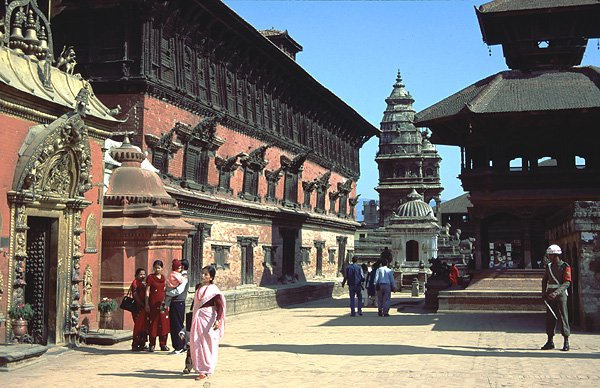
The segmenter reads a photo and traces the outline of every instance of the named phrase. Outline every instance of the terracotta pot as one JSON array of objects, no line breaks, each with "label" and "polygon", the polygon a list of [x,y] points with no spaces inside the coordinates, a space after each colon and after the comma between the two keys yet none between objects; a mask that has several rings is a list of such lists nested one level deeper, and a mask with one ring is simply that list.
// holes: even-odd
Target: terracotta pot
[{"label": "terracotta pot", "polygon": [[15,337],[20,338],[28,333],[28,321],[27,321],[22,318],[18,318],[20,319],[13,320],[11,321],[13,333]]},{"label": "terracotta pot", "polygon": [[100,328],[102,328],[106,329],[112,322],[113,316],[113,312],[111,311],[107,311],[109,312],[100,312],[100,320],[99,324]]}]

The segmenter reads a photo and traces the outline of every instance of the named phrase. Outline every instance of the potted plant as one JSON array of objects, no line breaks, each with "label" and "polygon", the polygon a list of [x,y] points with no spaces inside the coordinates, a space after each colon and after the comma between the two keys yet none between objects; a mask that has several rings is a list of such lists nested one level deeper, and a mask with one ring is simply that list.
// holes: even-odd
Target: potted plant
[{"label": "potted plant", "polygon": [[26,303],[18,303],[12,305],[8,311],[9,316],[11,320],[12,329],[15,337],[20,338],[27,334],[28,322],[30,320],[34,317],[35,313],[33,309],[30,304]]},{"label": "potted plant", "polygon": [[98,304],[98,310],[100,313],[100,324],[99,322],[101,328],[106,328],[106,326],[112,322],[112,316],[113,312],[117,309],[117,302],[113,299],[107,297],[103,297]]}]

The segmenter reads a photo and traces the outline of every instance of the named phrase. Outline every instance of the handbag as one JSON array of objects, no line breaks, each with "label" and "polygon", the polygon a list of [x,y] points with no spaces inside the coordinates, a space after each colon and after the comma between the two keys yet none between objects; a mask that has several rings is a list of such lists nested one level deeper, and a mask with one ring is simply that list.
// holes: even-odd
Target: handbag
[{"label": "handbag", "polygon": [[134,298],[133,299],[132,291],[131,287],[130,287],[127,293],[123,298],[120,305],[120,308],[124,310],[129,311],[135,314],[138,312],[137,304]]}]

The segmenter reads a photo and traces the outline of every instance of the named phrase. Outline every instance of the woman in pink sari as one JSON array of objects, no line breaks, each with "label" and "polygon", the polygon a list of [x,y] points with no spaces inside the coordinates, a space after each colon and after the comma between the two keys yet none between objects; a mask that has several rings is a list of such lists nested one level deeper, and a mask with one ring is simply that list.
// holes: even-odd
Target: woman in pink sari
[{"label": "woman in pink sari", "polygon": [[224,333],[226,304],[225,299],[218,287],[213,283],[216,272],[214,266],[207,266],[202,269],[200,287],[197,287],[193,302],[193,312],[190,336],[190,351],[193,367],[199,374],[196,380],[203,380],[213,373],[217,363],[219,343]]}]

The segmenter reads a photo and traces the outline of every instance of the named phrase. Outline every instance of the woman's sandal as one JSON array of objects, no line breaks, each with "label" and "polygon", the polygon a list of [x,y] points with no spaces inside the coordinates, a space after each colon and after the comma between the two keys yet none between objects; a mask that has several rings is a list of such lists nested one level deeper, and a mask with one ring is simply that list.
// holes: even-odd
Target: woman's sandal
[{"label": "woman's sandal", "polygon": [[194,379],[198,381],[200,380],[203,380],[207,378],[207,375],[205,374],[200,374]]}]

